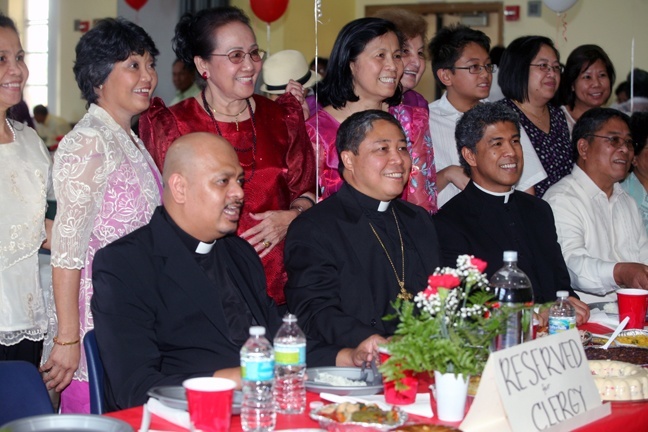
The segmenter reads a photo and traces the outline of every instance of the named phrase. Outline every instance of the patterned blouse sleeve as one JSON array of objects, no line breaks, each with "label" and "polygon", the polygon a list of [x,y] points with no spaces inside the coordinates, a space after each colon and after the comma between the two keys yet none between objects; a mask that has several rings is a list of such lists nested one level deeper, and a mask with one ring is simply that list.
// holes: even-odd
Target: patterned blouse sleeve
[{"label": "patterned blouse sleeve", "polygon": [[290,191],[290,199],[293,200],[307,192],[315,193],[315,177],[316,167],[315,154],[305,126],[302,107],[294,96],[290,93],[286,93],[277,99],[277,103],[286,111],[285,121],[288,134],[288,149],[286,155],[286,163],[289,172],[288,183]]},{"label": "patterned blouse sleeve", "polygon": [[119,164],[115,152],[107,150],[99,130],[85,128],[68,133],[61,142],[54,158],[53,184],[57,201],[57,213],[52,231],[52,251],[51,262],[54,267],[70,269],[80,269],[84,267],[86,254],[95,220],[100,210],[108,177]]}]

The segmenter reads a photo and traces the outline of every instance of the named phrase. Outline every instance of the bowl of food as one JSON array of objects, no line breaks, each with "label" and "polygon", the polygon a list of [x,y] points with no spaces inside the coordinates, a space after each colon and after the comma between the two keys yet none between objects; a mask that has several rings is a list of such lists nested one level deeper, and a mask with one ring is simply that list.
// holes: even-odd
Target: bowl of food
[{"label": "bowl of food", "polygon": [[326,405],[311,412],[310,416],[313,420],[318,421],[321,427],[333,432],[374,431],[388,431],[403,425],[407,420],[407,414],[396,406],[388,410],[381,409],[378,405],[372,404],[342,402],[344,403],[332,404]]}]

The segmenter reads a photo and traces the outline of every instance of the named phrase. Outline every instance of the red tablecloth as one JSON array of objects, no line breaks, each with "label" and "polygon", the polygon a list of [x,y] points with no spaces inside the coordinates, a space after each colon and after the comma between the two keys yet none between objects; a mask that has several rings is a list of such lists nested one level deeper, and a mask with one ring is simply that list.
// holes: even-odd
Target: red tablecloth
[{"label": "red tablecloth", "polygon": [[[648,428],[648,402],[634,403],[624,402],[614,403],[612,405],[612,414],[605,418],[578,429],[576,431],[601,432],[619,431],[626,432],[645,432]],[[319,428],[318,423],[310,419],[307,413],[300,415],[277,415],[277,421],[276,430],[303,428]],[[141,406],[125,410],[106,414],[108,416],[120,419],[127,422],[137,431],[140,427],[143,408]],[[186,429],[179,427],[156,416],[152,416],[150,429],[161,431],[171,431],[186,432]],[[446,424],[457,427],[458,423],[445,423],[435,419],[430,419],[422,417],[410,416],[410,423],[423,423]],[[236,415],[232,417],[231,431],[242,431],[240,420],[240,416]],[[320,400],[318,395],[308,392],[308,401]]]},{"label": "red tablecloth", "polygon": [[[612,431],[627,432],[648,432],[648,402],[613,402],[611,415],[576,430],[582,432],[608,432]],[[276,430],[303,428],[318,428],[319,424],[309,418],[308,413],[300,415],[277,415]],[[127,422],[137,431],[141,424],[143,408],[141,406],[107,414],[105,415],[120,419]],[[178,431],[185,432],[186,430],[153,415],[149,429],[161,431]],[[457,427],[459,423],[449,423],[441,422],[436,418],[432,419],[410,415],[410,423],[422,423],[445,424]],[[609,328],[596,324],[588,323],[578,328],[592,332],[602,334],[612,332]],[[242,431],[240,417],[236,414],[232,418],[231,431]],[[307,392],[308,403],[320,399],[318,394]],[[419,392],[424,391],[425,385],[419,386]]]}]

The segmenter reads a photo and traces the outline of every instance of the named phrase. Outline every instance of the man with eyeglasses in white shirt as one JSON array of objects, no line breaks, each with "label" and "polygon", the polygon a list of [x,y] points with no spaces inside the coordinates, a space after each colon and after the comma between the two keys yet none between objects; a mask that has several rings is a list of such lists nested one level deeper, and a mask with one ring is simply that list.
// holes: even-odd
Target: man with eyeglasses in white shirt
[{"label": "man with eyeglasses in white shirt", "polygon": [[574,127],[572,137],[577,159],[572,172],[548,189],[543,198],[550,204],[554,213],[559,242],[568,268],[574,289],[583,293],[579,296],[587,303],[616,300],[615,290],[621,287],[648,289],[648,239],[636,203],[618,184],[626,177],[634,155],[633,142],[630,132],[628,115],[610,108],[594,108],[583,114]]}]

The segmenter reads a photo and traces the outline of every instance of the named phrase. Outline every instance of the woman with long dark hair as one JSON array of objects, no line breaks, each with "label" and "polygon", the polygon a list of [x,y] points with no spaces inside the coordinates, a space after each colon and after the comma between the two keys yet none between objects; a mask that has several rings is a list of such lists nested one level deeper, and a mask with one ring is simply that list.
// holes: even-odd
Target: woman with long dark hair
[{"label": "woman with long dark hair", "polygon": [[338,171],[338,159],[335,145],[336,133],[341,123],[354,113],[371,109],[377,109],[391,113],[401,123],[406,134],[408,150],[412,158],[412,170],[409,183],[402,197],[408,201],[421,206],[432,213],[437,211],[436,172],[428,122],[429,117],[426,108],[408,106],[401,103],[403,87],[400,83],[404,69],[402,58],[404,38],[392,22],[378,18],[360,18],[345,25],[338,35],[329,60],[327,75],[321,83],[318,92],[322,108],[308,119],[307,128],[311,141],[319,150],[318,168],[320,193],[324,199],[338,190],[343,182]]}]

